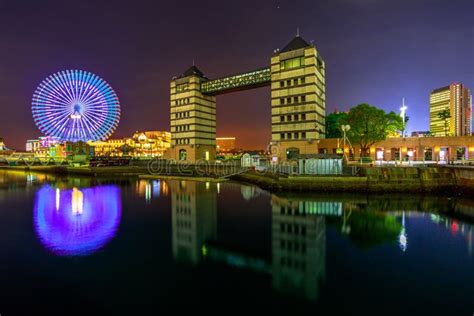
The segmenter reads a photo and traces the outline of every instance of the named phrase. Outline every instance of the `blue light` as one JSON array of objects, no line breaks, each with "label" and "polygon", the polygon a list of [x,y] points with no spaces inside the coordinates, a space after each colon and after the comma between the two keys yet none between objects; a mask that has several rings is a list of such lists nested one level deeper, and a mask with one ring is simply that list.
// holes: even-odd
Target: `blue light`
[{"label": "blue light", "polygon": [[32,108],[34,121],[40,130],[47,136],[58,137],[60,141],[89,141],[106,140],[117,127],[120,117],[120,106],[118,98],[114,91],[103,79],[89,72],[78,70],[66,70],[54,74],[45,79],[38,87],[33,95]]},{"label": "blue light", "polygon": [[53,253],[60,256],[82,256],[89,255],[104,247],[117,233],[121,217],[121,205],[120,188],[112,185],[80,189],[76,188],[65,190],[55,189],[47,184],[37,191],[35,200],[34,213],[34,224],[35,230],[42,244]]}]

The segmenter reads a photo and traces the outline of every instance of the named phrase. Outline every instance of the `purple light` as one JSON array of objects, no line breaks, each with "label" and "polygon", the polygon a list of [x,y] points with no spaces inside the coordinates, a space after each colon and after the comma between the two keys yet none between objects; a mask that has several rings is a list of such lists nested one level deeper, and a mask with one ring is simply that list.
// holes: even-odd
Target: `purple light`
[{"label": "purple light", "polygon": [[120,188],[116,186],[98,186],[93,188],[60,190],[45,184],[36,194],[34,212],[34,228],[42,244],[53,253],[60,256],[84,256],[89,255],[104,247],[117,233],[121,217],[121,205]]},{"label": "purple light", "polygon": [[34,93],[32,103],[32,111],[34,120],[39,129],[47,136],[52,136],[62,141],[91,141],[104,140],[111,136],[118,124],[120,116],[120,105],[117,96],[108,83],[94,74],[80,70],[66,70],[54,74],[45,79],[38,87]]}]

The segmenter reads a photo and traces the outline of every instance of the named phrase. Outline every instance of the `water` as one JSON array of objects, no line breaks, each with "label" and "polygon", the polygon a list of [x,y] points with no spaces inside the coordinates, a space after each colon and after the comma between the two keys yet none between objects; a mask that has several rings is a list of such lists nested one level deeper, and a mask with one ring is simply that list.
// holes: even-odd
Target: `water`
[{"label": "water", "polygon": [[254,186],[231,183],[208,183],[188,181],[140,180],[131,179],[105,180],[0,171],[0,315],[35,314],[62,315],[85,314],[140,315],[167,310],[220,313],[261,309],[267,312],[326,314],[417,314],[472,315],[474,311],[474,285],[473,232],[474,200],[440,197],[337,195],[273,195]]}]

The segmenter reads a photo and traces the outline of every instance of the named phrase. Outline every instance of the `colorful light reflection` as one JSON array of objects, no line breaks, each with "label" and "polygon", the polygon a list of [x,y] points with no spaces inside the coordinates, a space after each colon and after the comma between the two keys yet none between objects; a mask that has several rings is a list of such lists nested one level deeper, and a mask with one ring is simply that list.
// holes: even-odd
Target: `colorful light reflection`
[{"label": "colorful light reflection", "polygon": [[76,188],[65,190],[60,190],[47,185],[37,191],[35,200],[34,213],[34,228],[42,244],[53,253],[60,256],[84,256],[89,255],[104,247],[117,233],[121,217],[121,206],[120,187],[112,185],[80,189]]}]

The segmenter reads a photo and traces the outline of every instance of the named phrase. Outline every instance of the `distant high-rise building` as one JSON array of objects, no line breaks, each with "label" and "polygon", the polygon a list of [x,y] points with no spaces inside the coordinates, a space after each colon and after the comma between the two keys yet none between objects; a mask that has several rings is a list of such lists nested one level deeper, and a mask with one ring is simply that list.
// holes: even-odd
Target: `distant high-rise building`
[{"label": "distant high-rise building", "polygon": [[[472,99],[469,89],[460,83],[454,83],[450,85],[442,88],[432,90],[430,97],[430,132],[435,136],[458,136],[471,135],[471,121]],[[438,114],[446,110],[450,112],[445,119]]]}]

